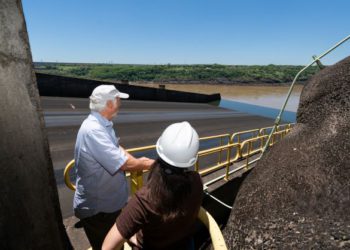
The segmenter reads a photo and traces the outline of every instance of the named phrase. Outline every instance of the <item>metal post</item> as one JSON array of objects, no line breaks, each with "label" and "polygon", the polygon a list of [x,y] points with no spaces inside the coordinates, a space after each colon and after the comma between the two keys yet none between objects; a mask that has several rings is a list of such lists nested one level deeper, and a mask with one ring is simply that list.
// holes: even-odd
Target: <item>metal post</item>
[{"label": "metal post", "polygon": [[248,142],[248,147],[246,159],[246,171],[248,169],[249,163],[249,157],[251,149],[251,141]]},{"label": "metal post", "polygon": [[[239,155],[239,158],[242,158],[243,157],[242,153],[242,149],[243,148],[239,147],[239,153],[238,151]],[[240,145],[241,145],[240,138],[240,134],[239,133],[237,139],[238,139],[237,143]]]},{"label": "metal post", "polygon": [[231,155],[232,146],[230,146],[228,147],[227,156],[227,160],[226,171],[225,178],[224,178],[227,182],[229,179],[229,169],[230,165]]},{"label": "metal post", "polygon": [[[222,154],[222,149],[220,149],[219,154],[218,164],[222,163],[221,162]],[[220,147],[221,147],[223,143],[223,139],[221,136],[220,141]]]},{"label": "metal post", "polygon": [[199,160],[198,158],[195,164],[195,171],[198,172],[199,170]]}]

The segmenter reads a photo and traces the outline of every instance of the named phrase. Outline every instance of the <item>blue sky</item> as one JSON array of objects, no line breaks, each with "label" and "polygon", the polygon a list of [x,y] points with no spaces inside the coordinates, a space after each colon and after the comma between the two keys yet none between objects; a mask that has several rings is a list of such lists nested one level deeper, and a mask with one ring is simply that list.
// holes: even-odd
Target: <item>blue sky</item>
[{"label": "blue sky", "polygon": [[[350,34],[350,1],[346,0],[197,0],[107,0],[100,1],[84,0],[64,0],[56,1],[22,0],[34,61],[101,63],[170,64],[209,64],[213,63],[235,65],[257,65],[276,64],[303,65],[309,63],[312,55],[317,55],[328,49],[337,42]],[[350,55],[350,40],[322,61],[326,64],[331,64]]]}]

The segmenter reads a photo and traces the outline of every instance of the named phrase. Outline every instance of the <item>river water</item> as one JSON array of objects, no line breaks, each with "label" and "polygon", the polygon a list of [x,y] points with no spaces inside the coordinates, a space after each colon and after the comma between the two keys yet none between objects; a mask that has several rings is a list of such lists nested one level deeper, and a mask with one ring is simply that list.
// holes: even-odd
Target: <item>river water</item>
[{"label": "river water", "polygon": [[[276,117],[284,102],[290,86],[264,86],[220,85],[198,84],[166,84],[166,89],[198,93],[209,94],[220,93],[222,98],[219,106],[226,108],[263,116],[272,118]],[[300,95],[303,87],[302,85],[296,85],[293,90],[288,102],[284,114],[283,112],[282,120],[289,122],[294,122],[296,117],[296,112],[298,107]],[[159,84],[136,84],[139,85],[158,88]]]}]

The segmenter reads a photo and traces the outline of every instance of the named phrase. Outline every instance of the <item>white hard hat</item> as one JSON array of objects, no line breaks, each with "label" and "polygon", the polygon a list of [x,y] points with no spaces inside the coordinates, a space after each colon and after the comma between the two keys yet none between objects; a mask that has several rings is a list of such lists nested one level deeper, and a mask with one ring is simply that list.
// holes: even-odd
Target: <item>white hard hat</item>
[{"label": "white hard hat", "polygon": [[197,133],[193,127],[189,123],[185,121],[180,123],[175,123],[167,127],[164,131],[160,137],[157,142],[156,149],[159,157],[167,163],[175,167],[183,168],[187,168],[193,166],[197,159],[197,155],[199,147],[199,138]]},{"label": "white hard hat", "polygon": [[90,97],[91,102],[92,101],[99,102],[104,102],[108,100],[111,100],[117,97],[124,99],[125,99],[129,98],[129,94],[118,91],[114,85],[100,85],[94,89]]}]

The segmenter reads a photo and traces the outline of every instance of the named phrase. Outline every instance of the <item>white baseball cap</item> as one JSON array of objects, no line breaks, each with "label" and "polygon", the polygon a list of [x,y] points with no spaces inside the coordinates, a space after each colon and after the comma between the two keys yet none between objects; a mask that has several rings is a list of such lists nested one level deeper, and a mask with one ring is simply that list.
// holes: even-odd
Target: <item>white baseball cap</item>
[{"label": "white baseball cap", "polygon": [[114,85],[100,85],[94,89],[90,97],[90,100],[95,102],[99,102],[104,101],[111,100],[117,97],[124,99],[125,99],[129,98],[129,94],[118,91]]}]

